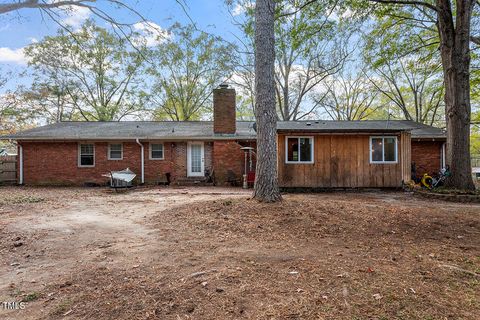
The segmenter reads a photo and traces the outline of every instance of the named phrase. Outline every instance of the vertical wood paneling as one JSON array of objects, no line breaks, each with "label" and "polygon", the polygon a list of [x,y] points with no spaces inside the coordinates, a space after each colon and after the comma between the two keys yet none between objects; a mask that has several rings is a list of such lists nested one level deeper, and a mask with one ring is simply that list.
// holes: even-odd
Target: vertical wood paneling
[{"label": "vertical wood paneling", "polygon": [[311,179],[316,182],[316,187],[331,187],[330,166],[331,142],[331,136],[322,136],[320,135],[315,137],[315,156],[316,154],[314,170],[312,173],[316,176],[312,176]]},{"label": "vertical wood paneling", "polygon": [[412,154],[411,137],[411,133],[408,133],[406,141],[407,145],[406,151],[407,149],[407,151],[404,164],[406,172],[405,171],[404,176],[403,178],[405,182],[407,182],[411,180],[411,172]]},{"label": "vertical wood paneling", "polygon": [[401,170],[399,179],[404,181],[405,182],[410,181],[411,179],[411,134],[408,132],[402,132],[401,135],[401,153],[402,159],[401,166]]},{"label": "vertical wood paneling", "polygon": [[350,187],[349,182],[351,173],[349,172],[350,170],[350,165],[349,167],[350,160],[347,160],[348,154],[348,144],[347,140],[345,136],[340,136],[339,143],[339,166],[341,169],[341,173],[339,177],[339,186],[342,187]]},{"label": "vertical wood paneling", "polygon": [[285,150],[284,142],[283,137],[282,135],[277,135],[277,146],[278,150],[277,154],[277,158],[278,166],[277,164],[278,179],[279,185],[288,185],[288,181],[286,181],[286,177],[285,170],[286,168],[284,164]]},{"label": "vertical wood paneling", "polygon": [[338,187],[339,173],[340,168],[339,168],[338,147],[338,137],[336,136],[331,136],[331,146],[330,150],[331,150],[330,164],[331,186],[332,187]]},{"label": "vertical wood paneling", "polygon": [[313,182],[314,180],[316,185],[322,185],[324,184],[325,174],[325,167],[324,158],[323,153],[324,155],[326,145],[322,138],[324,138],[321,136],[316,136],[315,139],[316,140],[314,149],[315,153],[314,152],[315,158],[314,175],[311,179]]},{"label": "vertical wood paneling", "polygon": [[[398,138],[398,164],[370,164],[370,148],[368,135],[314,135],[314,164],[285,164],[285,134],[278,135],[278,170],[280,187],[315,187],[319,188],[340,187],[400,187],[402,179],[409,178],[410,170],[410,133],[402,133]],[[290,134],[294,137],[302,134]]]},{"label": "vertical wood paneling", "polygon": [[357,146],[360,141],[358,137],[355,137],[354,140],[349,146],[348,150],[352,151],[351,152],[352,159],[349,161],[350,165],[350,184],[353,188],[359,185],[358,176],[362,173],[360,172],[361,167],[358,159],[361,155],[357,152],[359,151],[357,147]]},{"label": "vertical wood paneling", "polygon": [[359,173],[356,180],[357,182],[357,186],[364,185],[366,184],[366,166],[365,162],[368,161],[366,158],[368,155],[368,150],[365,150],[363,146],[363,140],[361,137],[357,137],[356,145],[355,145],[357,156],[357,169]]},{"label": "vertical wood paneling", "polygon": [[369,140],[368,138],[366,139],[362,139],[361,144],[361,145],[363,152],[363,169],[362,171],[364,184],[362,186],[369,187],[373,186],[373,177],[371,173],[371,168],[372,168],[369,162],[370,153]]}]

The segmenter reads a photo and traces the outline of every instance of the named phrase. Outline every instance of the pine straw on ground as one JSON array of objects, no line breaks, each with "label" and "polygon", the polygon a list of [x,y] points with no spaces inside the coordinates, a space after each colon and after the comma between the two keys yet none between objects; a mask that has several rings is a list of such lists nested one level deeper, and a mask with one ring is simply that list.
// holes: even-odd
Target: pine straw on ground
[{"label": "pine straw on ground", "polygon": [[185,206],[160,212],[149,221],[158,231],[157,250],[148,261],[143,261],[137,265],[111,268],[103,266],[77,272],[66,284],[58,283],[56,305],[46,318],[61,318],[65,311],[74,310],[74,318],[94,319],[236,319],[240,318],[263,319],[477,319],[480,312],[480,215],[479,207],[431,203],[396,194],[381,196],[363,194],[337,195],[287,195],[282,203],[264,204],[248,199],[222,199]]}]

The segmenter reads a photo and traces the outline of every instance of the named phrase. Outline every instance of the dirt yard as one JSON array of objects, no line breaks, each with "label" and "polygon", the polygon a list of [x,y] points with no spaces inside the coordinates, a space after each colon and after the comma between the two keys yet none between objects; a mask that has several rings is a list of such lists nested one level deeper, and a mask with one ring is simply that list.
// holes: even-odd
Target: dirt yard
[{"label": "dirt yard", "polygon": [[285,195],[282,204],[261,204],[249,199],[250,193],[239,189],[203,188],[174,189],[170,188],[145,188],[117,194],[106,189],[44,188],[0,187],[0,302],[25,301],[21,310],[0,309],[0,319],[329,319],[478,319],[480,311],[480,205],[437,202],[413,198],[409,194],[389,192],[306,194]]}]

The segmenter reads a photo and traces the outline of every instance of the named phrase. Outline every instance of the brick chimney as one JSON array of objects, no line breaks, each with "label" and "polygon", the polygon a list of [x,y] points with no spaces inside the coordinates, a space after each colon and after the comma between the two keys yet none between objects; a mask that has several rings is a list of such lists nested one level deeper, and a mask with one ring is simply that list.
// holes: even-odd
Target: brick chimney
[{"label": "brick chimney", "polygon": [[235,89],[229,88],[227,84],[221,84],[219,87],[213,90],[214,123],[214,134],[235,134],[236,130],[236,94]]}]

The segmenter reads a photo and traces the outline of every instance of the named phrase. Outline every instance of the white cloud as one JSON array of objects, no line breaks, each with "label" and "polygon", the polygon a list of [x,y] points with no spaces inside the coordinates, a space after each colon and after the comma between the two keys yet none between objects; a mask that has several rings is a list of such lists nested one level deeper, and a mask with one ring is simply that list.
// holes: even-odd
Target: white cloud
[{"label": "white cloud", "polygon": [[24,50],[23,48],[13,49],[6,47],[0,47],[0,62],[7,63],[14,63],[23,65],[27,63],[27,60],[24,54]]},{"label": "white cloud", "polygon": [[[0,63],[10,63],[22,65],[26,65],[28,62],[24,52],[24,47],[20,48],[14,49],[7,47],[0,47]],[[29,40],[31,44],[32,43],[37,43],[38,41],[36,38],[32,37],[28,37],[27,40]]]},{"label": "white cloud", "polygon": [[70,26],[74,28],[79,28],[83,23],[86,20],[91,16],[91,12],[90,9],[83,7],[73,6],[65,10],[66,17],[61,21],[62,24]]},{"label": "white cloud", "polygon": [[238,16],[242,14],[246,11],[244,7],[240,4],[237,4],[232,11],[232,15],[234,16]]},{"label": "white cloud", "polygon": [[141,38],[139,41],[144,41],[145,45],[149,47],[154,46],[165,41],[171,37],[169,33],[160,26],[153,22],[150,21],[146,22],[140,22],[133,25],[134,30],[140,34]]},{"label": "white cloud", "polygon": [[342,17],[343,18],[349,18],[353,16],[354,14],[354,12],[349,8],[348,8],[343,12]]},{"label": "white cloud", "polygon": [[352,17],[353,17],[354,13],[350,8],[347,8],[344,12],[334,11],[331,15],[330,13],[329,19],[333,21],[338,22],[341,20],[339,19],[348,19]]},{"label": "white cloud", "polygon": [[232,13],[233,16],[238,16],[244,14],[247,10],[248,9],[252,8],[255,6],[255,2],[253,1],[251,2],[241,3],[237,3],[235,7],[233,8]]}]

